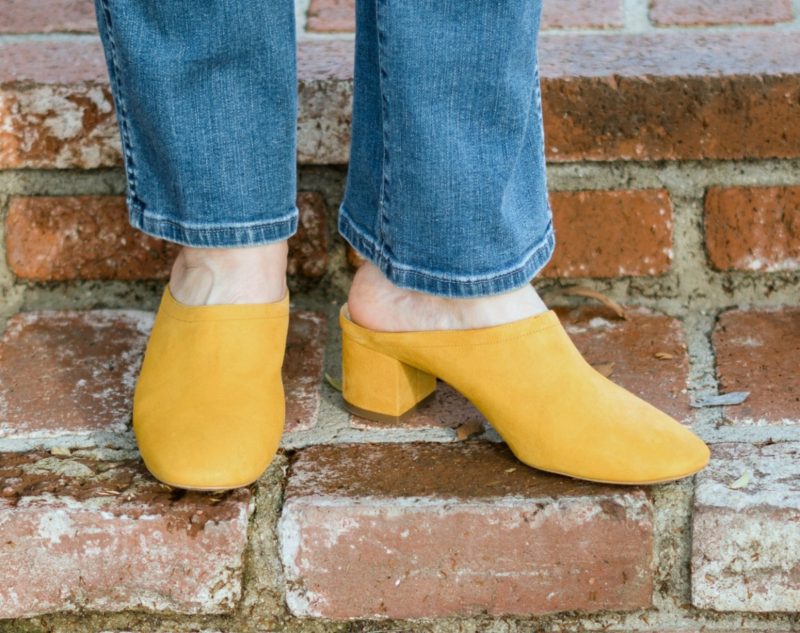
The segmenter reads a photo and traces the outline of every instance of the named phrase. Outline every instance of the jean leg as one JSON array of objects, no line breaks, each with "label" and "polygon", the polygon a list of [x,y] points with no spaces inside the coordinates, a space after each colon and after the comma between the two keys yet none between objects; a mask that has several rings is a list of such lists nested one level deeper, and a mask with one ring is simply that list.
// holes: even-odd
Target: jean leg
[{"label": "jean leg", "polygon": [[130,224],[148,234],[195,247],[218,247],[262,244],[286,239],[297,231],[296,182],[296,127],[297,103],[294,0],[171,0],[164,2],[137,0],[94,0],[96,16],[112,87],[125,164]]},{"label": "jean leg", "polygon": [[357,20],[352,142],[347,184],[339,215],[339,232],[362,255],[374,263],[397,285],[431,294],[459,297],[480,296],[506,292],[527,283],[549,261],[556,243],[548,200],[537,49],[541,0],[422,0],[410,3],[381,0],[357,0]]}]

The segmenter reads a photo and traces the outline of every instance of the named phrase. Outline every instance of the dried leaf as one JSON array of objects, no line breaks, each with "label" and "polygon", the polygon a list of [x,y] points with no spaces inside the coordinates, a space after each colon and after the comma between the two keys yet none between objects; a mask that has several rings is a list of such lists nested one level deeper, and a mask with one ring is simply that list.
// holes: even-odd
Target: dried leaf
[{"label": "dried leaf", "polygon": [[738,392],[730,392],[726,394],[703,396],[690,403],[692,407],[697,408],[720,406],[728,406],[741,404],[746,400],[750,393],[746,391],[740,391]]},{"label": "dried leaf", "polygon": [[628,319],[624,309],[620,304],[598,291],[584,286],[572,286],[561,290],[557,294],[581,296],[596,299],[609,308],[621,319]]},{"label": "dried leaf", "polygon": [[654,354],[656,358],[662,360],[669,360],[673,358],[673,355],[665,352],[658,352]]},{"label": "dried leaf", "polygon": [[614,368],[614,362],[610,362],[606,363],[602,363],[593,365],[591,366],[605,377],[609,377],[612,375]]},{"label": "dried leaf", "polygon": [[71,452],[69,448],[63,447],[53,447],[50,451],[51,454],[55,456],[70,456]]},{"label": "dried leaf", "polygon": [[337,379],[332,376],[326,371],[324,375],[326,381],[335,389],[340,392],[342,391],[342,386],[341,381]]},{"label": "dried leaf", "polygon": [[747,470],[735,481],[729,485],[729,488],[736,489],[741,488],[747,485],[750,481],[752,474],[750,470]]},{"label": "dried leaf", "polygon": [[470,420],[460,425],[455,429],[457,438],[460,440],[465,440],[474,435],[481,433],[483,430],[483,423],[479,420]]},{"label": "dried leaf", "polygon": [[116,496],[120,494],[122,494],[118,491],[112,490],[101,490],[96,493],[100,496]]}]

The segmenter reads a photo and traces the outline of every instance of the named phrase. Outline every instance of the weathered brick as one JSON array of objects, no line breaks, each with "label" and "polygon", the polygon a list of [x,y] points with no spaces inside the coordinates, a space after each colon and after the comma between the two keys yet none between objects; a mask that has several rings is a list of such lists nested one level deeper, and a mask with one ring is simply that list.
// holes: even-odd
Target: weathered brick
[{"label": "weathered brick", "polygon": [[38,33],[61,32],[95,32],[97,28],[93,3],[89,0],[4,0],[0,5],[0,33]]},{"label": "weathered brick", "polygon": [[328,245],[327,212],[324,200],[319,192],[299,192],[297,198],[297,204],[299,211],[299,220],[297,233],[289,241],[288,273],[314,279],[319,278],[325,273],[328,261]]},{"label": "weathered brick", "polygon": [[327,322],[323,313],[301,310],[293,310],[291,314],[286,351],[283,367],[284,388],[286,397],[286,410],[285,433],[310,429],[317,423],[321,399],[320,391],[324,362],[324,353],[327,334]]},{"label": "weathered brick", "polygon": [[310,447],[296,453],[290,468],[278,530],[287,586],[287,605],[294,615],[340,619],[367,618],[399,618],[546,613],[567,610],[591,611],[647,608],[651,603],[652,581],[653,509],[646,491],[640,488],[599,485],[536,471],[518,462],[505,446],[479,442],[456,444],[365,444]]},{"label": "weathered brick", "polygon": [[792,0],[651,0],[649,15],[652,22],[660,26],[701,25],[749,24],[771,24],[793,20]]},{"label": "weathered brick", "polygon": [[796,612],[800,610],[800,488],[800,442],[759,444],[731,443],[711,445],[712,455],[709,465],[697,475],[693,512],[691,569],[692,603],[697,607],[721,611]]},{"label": "weathered brick", "polygon": [[[621,0],[574,0],[568,3],[546,2],[542,6],[541,29],[576,28],[592,28],[621,27],[624,23]],[[355,32],[355,0],[311,0],[308,11],[306,29],[312,32]]]},{"label": "weathered brick", "polygon": [[[610,379],[685,423],[691,422],[691,409],[689,405],[687,387],[689,365],[687,347],[679,320],[641,308],[627,310],[628,320],[619,319],[608,307],[582,306],[577,308],[555,307],[556,311],[577,348],[590,364],[603,368],[612,363]],[[434,398],[421,405],[408,419],[398,424],[398,428],[455,428],[467,422],[479,421],[486,427],[490,424],[463,396],[445,383],[440,381]],[[356,428],[388,428],[388,423],[368,420],[352,414],[349,423]],[[661,359],[656,354],[670,356]]]},{"label": "weathered brick", "polygon": [[[787,158],[800,156],[800,31],[765,31],[730,32],[671,31],[640,34],[542,34],[539,42],[547,155],[550,161],[617,160]],[[34,41],[0,44],[0,167],[100,167],[120,164],[119,141],[99,42]],[[349,40],[302,41],[299,47],[298,161],[309,164],[342,164],[348,161],[351,119],[353,42]]]},{"label": "weathered brick", "polygon": [[133,390],[152,321],[152,313],[138,310],[92,310],[24,312],[12,316],[0,341],[0,437],[36,442],[70,437],[73,444],[91,444],[97,434],[119,434],[128,433]]},{"label": "weathered brick", "polygon": [[778,187],[712,187],[707,191],[705,199],[705,241],[710,263],[718,270],[747,270],[765,272],[800,269],[800,187],[796,186]]},{"label": "weathered brick", "polygon": [[668,192],[662,189],[647,190],[554,192],[550,195],[556,239],[556,248],[550,262],[539,274],[544,277],[614,277],[632,275],[656,275],[669,271],[672,259],[672,207]]},{"label": "weathered brick", "polygon": [[153,237],[136,229],[129,224],[124,198],[120,196],[43,196],[39,197],[15,197],[11,199],[6,224],[6,249],[9,266],[17,277],[35,281],[56,281],[78,279],[143,279],[168,277],[175,257],[180,249],[178,244]]},{"label": "weathered brick", "polygon": [[800,307],[788,307],[781,309],[757,311],[731,310],[720,315],[712,336],[715,353],[717,374],[721,392],[738,391],[750,391],[749,398],[740,405],[724,407],[724,417],[734,423],[749,424],[800,424],[800,381],[798,377],[798,360],[800,356]]},{"label": "weathered brick", "polygon": [[3,536],[0,557],[3,581],[0,585],[0,618],[28,617],[51,612],[80,610],[119,611],[131,608],[186,613],[218,613],[231,611],[241,595],[242,558],[246,542],[248,518],[253,509],[249,489],[241,488],[213,498],[201,493],[170,491],[151,477],[139,460],[100,461],[88,453],[54,457],[45,453],[19,453],[0,456],[0,524]]},{"label": "weathered brick", "polygon": [[622,27],[624,23],[623,7],[621,0],[573,0],[569,2],[543,2],[541,18],[541,29],[572,28],[593,28]]},{"label": "weathered brick", "polygon": [[[133,392],[152,323],[154,312],[135,310],[44,311],[24,312],[12,316],[0,341],[0,440],[7,439],[25,445],[47,445],[82,446],[133,441],[130,425]],[[317,421],[326,329],[323,315],[312,311],[292,310],[283,375],[287,399],[286,432],[314,427]]]}]

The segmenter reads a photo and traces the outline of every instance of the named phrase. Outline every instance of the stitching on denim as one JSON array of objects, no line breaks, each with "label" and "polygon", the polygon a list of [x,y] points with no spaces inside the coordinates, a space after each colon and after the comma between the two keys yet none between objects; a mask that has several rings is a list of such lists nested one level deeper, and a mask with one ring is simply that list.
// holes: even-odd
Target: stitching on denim
[{"label": "stitching on denim", "polygon": [[138,196],[136,182],[136,174],[135,165],[132,153],[131,135],[128,127],[127,114],[127,109],[123,95],[122,83],[120,79],[121,74],[118,59],[117,49],[113,34],[113,27],[108,0],[100,0],[103,9],[102,13],[109,46],[109,54],[111,61],[109,72],[110,78],[116,88],[114,98],[119,112],[120,132],[123,148],[123,154],[128,181],[130,197],[143,207],[145,206]]},{"label": "stitching on denim", "polygon": [[340,217],[346,219],[354,235],[365,245],[363,250],[369,250],[372,256],[385,262],[392,268],[406,274],[439,281],[465,283],[501,280],[507,277],[515,275],[540,253],[549,247],[552,241],[553,228],[552,219],[548,222],[543,239],[530,249],[529,253],[525,255],[522,264],[513,266],[505,271],[496,273],[490,273],[483,277],[446,277],[433,271],[422,272],[411,267],[396,263],[387,257],[384,253],[377,250],[367,233],[352,220],[352,216],[342,204]]},{"label": "stitching on denim", "polygon": [[389,132],[388,113],[389,107],[385,79],[389,78],[384,64],[385,50],[384,46],[386,37],[382,25],[385,21],[382,9],[384,0],[375,0],[375,27],[376,25],[379,75],[379,87],[381,103],[382,146],[381,179],[378,208],[378,243],[379,251],[383,254],[385,247],[385,238],[386,228],[389,223],[389,219],[386,210],[387,191],[390,180],[389,175],[390,171],[388,150],[389,142]]}]

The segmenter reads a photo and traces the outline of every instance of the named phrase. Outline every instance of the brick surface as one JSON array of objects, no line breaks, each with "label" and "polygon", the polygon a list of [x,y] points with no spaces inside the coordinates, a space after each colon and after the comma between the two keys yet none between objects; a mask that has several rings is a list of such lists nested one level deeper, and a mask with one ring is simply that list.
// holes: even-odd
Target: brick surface
[{"label": "brick surface", "polygon": [[57,281],[77,279],[134,279],[167,278],[180,245],[152,237],[132,227],[128,221],[124,198],[120,196],[42,196],[38,197],[16,197],[11,199],[6,224],[6,251],[10,269],[20,278],[36,281]]},{"label": "brick surface", "polygon": [[655,190],[551,192],[550,198],[556,235],[556,248],[550,262],[539,274],[545,277],[614,277],[630,275],[657,275],[668,271],[672,261],[672,206],[667,191],[660,189]]},{"label": "brick surface", "polygon": [[301,275],[305,277],[315,279],[319,278],[325,273],[328,261],[328,245],[327,210],[323,197],[317,192],[299,192],[297,198],[297,204],[299,211],[299,220],[297,233],[289,241],[288,274],[293,275]]},{"label": "brick surface", "polygon": [[[696,607],[721,611],[800,612],[800,528],[800,441],[757,445],[734,443],[711,445],[712,455],[709,465],[697,475],[693,514],[691,570],[692,602]],[[745,473],[749,474],[744,485],[732,487]]]},{"label": "brick surface", "polygon": [[735,423],[763,425],[768,424],[800,424],[800,381],[798,377],[798,359],[800,355],[800,308],[788,307],[783,309],[766,311],[730,310],[720,315],[712,336],[716,361],[716,369],[721,393],[732,391],[750,391],[749,398],[740,405],[724,407],[724,418]]},{"label": "brick surface", "polygon": [[38,33],[61,32],[95,32],[97,28],[93,3],[89,0],[4,0],[0,5],[0,33]]},{"label": "brick surface", "polygon": [[779,187],[713,187],[708,190],[705,199],[705,239],[708,256],[711,263],[717,270],[747,270],[765,272],[788,270],[800,270],[800,187],[794,186]]},{"label": "brick surface", "polygon": [[652,22],[661,26],[743,24],[771,24],[793,20],[793,14],[791,0],[651,0],[649,15]]},{"label": "brick surface", "polygon": [[[619,319],[608,307],[582,306],[574,308],[556,307],[556,311],[576,346],[590,364],[603,366],[613,363],[610,379],[685,423],[691,422],[691,409],[689,405],[687,388],[689,361],[682,327],[678,320],[643,309],[628,309],[628,320]],[[356,428],[455,428],[467,422],[478,421],[486,428],[490,423],[460,394],[444,382],[439,381],[436,395],[401,423],[376,422],[351,414],[349,423]],[[668,354],[670,358],[659,359],[655,354]]]},{"label": "brick surface", "polygon": [[569,2],[544,2],[542,6],[541,29],[576,28],[593,28],[622,27],[624,23],[623,6],[621,0],[573,0]]},{"label": "brick surface", "polygon": [[321,398],[320,391],[323,371],[325,346],[327,335],[327,322],[323,313],[300,310],[293,310],[291,314],[286,353],[283,366],[284,388],[286,396],[286,410],[285,433],[310,429],[317,424]]},{"label": "brick surface", "polygon": [[291,465],[278,531],[287,584],[287,606],[296,615],[338,619],[426,617],[546,613],[567,610],[637,609],[650,606],[652,586],[652,502],[641,488],[603,486],[535,471],[518,462],[506,447],[477,442],[458,444],[366,444],[312,447],[298,452]]},{"label": "brick surface", "polygon": [[214,499],[201,493],[171,492],[153,479],[138,460],[99,461],[89,456],[52,456],[45,453],[19,453],[0,456],[0,530],[3,543],[0,552],[3,581],[0,585],[0,618],[26,617],[57,611],[93,610],[118,611],[133,608],[184,613],[218,613],[231,611],[241,594],[242,557],[246,542],[247,524],[252,505],[247,487],[225,493]]},{"label": "brick surface", "polygon": [[[12,316],[0,341],[0,438],[36,445],[43,443],[74,446],[111,442],[119,444],[124,434],[132,441],[130,425],[133,392],[152,323],[154,312],[135,310],[91,310],[25,312]],[[320,387],[326,332],[324,315],[312,311],[292,310],[283,375],[287,401],[286,432],[310,428],[316,424],[320,399]]]},{"label": "brick surface", "polygon": [[23,312],[10,318],[0,344],[0,437],[36,441],[72,437],[79,443],[87,443],[92,434],[128,432],[133,390],[152,321],[152,313],[143,311],[94,310]]},{"label": "brick surface", "polygon": [[[568,3],[546,2],[542,6],[541,29],[621,27],[624,23],[621,0],[573,0]],[[312,32],[355,32],[355,0],[311,0],[308,11],[306,29]]]},{"label": "brick surface", "polygon": [[[800,157],[800,32],[786,30],[766,32],[738,30],[734,32],[671,31],[642,34],[543,34],[539,41],[547,155],[550,161],[775,158]],[[0,167],[100,167],[120,164],[119,141],[99,42],[34,41],[0,44]],[[298,160],[305,164],[342,164],[348,161],[351,117],[353,41],[301,41],[299,48]]]}]

